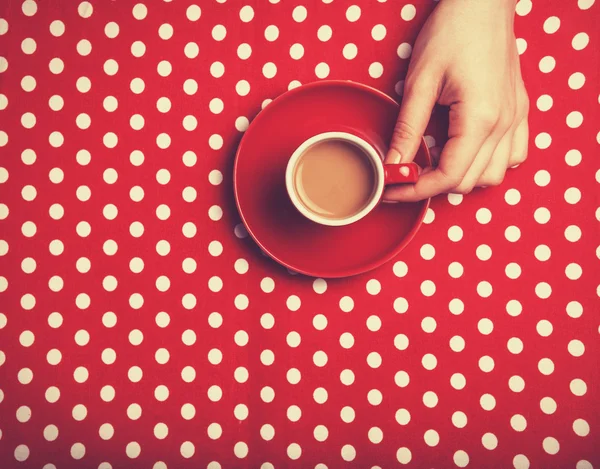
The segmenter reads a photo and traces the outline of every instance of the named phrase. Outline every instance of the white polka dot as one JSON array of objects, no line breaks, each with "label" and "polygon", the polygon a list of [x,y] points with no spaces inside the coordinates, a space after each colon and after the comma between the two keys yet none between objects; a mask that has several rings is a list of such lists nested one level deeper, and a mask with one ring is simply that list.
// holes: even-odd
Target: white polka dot
[{"label": "white polka dot", "polygon": [[396,454],[396,458],[399,463],[404,465],[409,463],[412,459],[412,455],[411,450],[405,447],[402,447],[397,450]]},{"label": "white polka dot", "polygon": [[540,96],[537,100],[536,105],[539,110],[544,112],[549,110],[553,105],[553,98],[549,95],[545,94]]},{"label": "white polka dot", "polygon": [[397,50],[397,54],[399,58],[404,59],[408,59],[411,55],[412,51],[412,47],[410,44],[406,43],[402,43],[398,46]]},{"label": "white polka dot", "polygon": [[384,39],[385,37],[387,32],[386,27],[382,24],[377,24],[372,28],[371,33],[372,38],[376,41],[380,41]]},{"label": "white polka dot", "polygon": [[134,41],[131,46],[130,50],[132,55],[137,58],[141,57],[145,54],[146,50],[146,45],[141,41]]},{"label": "white polka dot", "polygon": [[508,278],[512,279],[516,279],[520,277],[521,273],[521,267],[516,263],[508,263],[505,269],[505,273]]},{"label": "white polka dot", "polygon": [[83,383],[86,382],[89,377],[89,371],[84,367],[81,366],[76,368],[73,374],[74,380],[79,383]]},{"label": "white polka dot", "polygon": [[582,234],[581,230],[578,226],[574,225],[569,225],[565,230],[564,235],[567,240],[571,242],[576,242],[580,239]]},{"label": "white polka dot", "polygon": [[140,3],[138,3],[133,7],[132,12],[134,18],[138,20],[142,20],[146,18],[147,14],[147,8],[144,4]]},{"label": "white polka dot", "polygon": [[496,405],[496,399],[490,394],[485,393],[481,396],[480,400],[480,404],[483,409],[487,411],[490,411],[494,409]]},{"label": "white polka dot", "polygon": [[273,25],[268,25],[264,32],[265,39],[270,42],[276,41],[279,36],[279,30],[277,26]]},{"label": "white polka dot", "polygon": [[383,74],[384,69],[382,64],[378,62],[373,62],[369,67],[369,73],[370,77],[376,79],[376,78],[380,78]]},{"label": "white polka dot", "polygon": [[481,370],[482,371],[487,373],[492,371],[493,370],[495,365],[494,362],[493,358],[489,356],[481,356],[478,363]]},{"label": "white polka dot", "polygon": [[299,459],[302,453],[302,450],[299,444],[295,443],[291,443],[287,448],[287,454],[290,459],[295,460]]},{"label": "white polka dot", "polygon": [[554,364],[552,360],[548,358],[542,358],[538,363],[538,370],[544,375],[549,375],[553,373],[554,369]]},{"label": "white polka dot", "polygon": [[461,299],[455,298],[449,302],[449,309],[452,314],[457,315],[461,315],[464,310],[464,304]]},{"label": "white polka dot", "polygon": [[517,38],[516,41],[517,50],[519,55],[521,55],[526,51],[527,47],[527,42],[525,39],[521,38]]},{"label": "white polka dot", "polygon": [[567,347],[570,354],[575,357],[579,357],[583,355],[585,351],[585,346],[583,342],[579,340],[575,339],[569,342]]},{"label": "white polka dot", "polygon": [[482,281],[477,284],[477,292],[481,297],[486,298],[488,297],[492,294],[493,290],[492,286],[489,282],[485,281]]},{"label": "white polka dot", "polygon": [[559,442],[554,438],[552,437],[545,437],[542,443],[543,448],[545,452],[552,455],[557,454],[560,448]]},{"label": "white polka dot", "polygon": [[422,365],[425,369],[430,370],[432,370],[436,368],[437,364],[437,358],[432,354],[427,353],[429,354],[425,354],[422,358]]},{"label": "white polka dot", "polygon": [[438,433],[434,430],[430,429],[425,432],[424,436],[424,440],[427,445],[431,447],[437,446],[439,443],[440,438]]},{"label": "white polka dot", "polygon": [[30,55],[34,53],[36,51],[37,45],[34,39],[30,38],[25,38],[21,43],[21,49],[25,54]]},{"label": "white polka dot", "polygon": [[[65,31],[65,26],[63,22],[59,20],[55,20],[50,23],[49,29],[52,35],[56,37],[59,37],[63,35]],[[1,30],[3,28],[0,28],[0,32]],[[2,34],[1,31],[0,34]]]},{"label": "white polka dot", "polygon": [[586,10],[590,8],[595,2],[595,0],[579,0],[577,1],[578,7],[582,10]]},{"label": "white polka dot", "polygon": [[118,71],[119,67],[118,63],[113,59],[108,59],[108,60],[104,62],[103,68],[105,73],[110,76],[111,76],[115,75]]},{"label": "white polka dot", "polygon": [[539,335],[543,337],[547,337],[551,335],[553,331],[553,327],[551,322],[545,319],[543,319],[538,322],[536,326],[536,330]]},{"label": "white polka dot", "polygon": [[349,332],[344,332],[340,337],[340,345],[346,349],[352,348],[354,345],[354,336]]},{"label": "white polka dot", "polygon": [[453,336],[450,340],[449,344],[451,349],[455,352],[461,352],[465,347],[465,340],[460,336]]},{"label": "white polka dot", "polygon": [[298,406],[294,405],[293,405],[289,407],[288,408],[286,414],[288,419],[293,422],[297,422],[301,417],[301,410]]},{"label": "white polka dot", "polygon": [[578,378],[574,379],[570,382],[570,389],[572,393],[576,396],[582,396],[586,394],[587,390],[587,384],[582,380]]},{"label": "white polka dot", "polygon": [[51,254],[56,256],[62,254],[64,250],[64,244],[62,241],[58,240],[54,240],[50,242],[49,246],[49,250]]},{"label": "white polka dot", "polygon": [[138,457],[140,455],[141,451],[141,447],[138,442],[133,441],[135,442],[131,442],[126,445],[126,454],[129,458],[134,459]]},{"label": "white polka dot", "polygon": [[565,201],[570,204],[574,204],[578,203],[581,199],[581,192],[578,188],[574,187],[570,187],[572,188],[567,189],[564,194]]},{"label": "white polka dot", "polygon": [[573,38],[571,43],[573,48],[574,49],[580,51],[578,50],[583,50],[589,43],[589,36],[586,32],[581,32],[576,34]]},{"label": "white polka dot", "polygon": [[577,111],[572,111],[567,115],[566,120],[567,126],[571,128],[576,128],[580,127],[583,122],[583,116],[581,112]]},{"label": "white polka dot", "polygon": [[581,459],[583,460],[579,460],[576,465],[576,469],[593,469],[593,468],[592,464],[589,461],[585,460]]},{"label": "white polka dot", "polygon": [[547,224],[551,217],[551,213],[550,212],[547,208],[544,207],[540,207],[535,210],[534,214],[534,218],[537,223],[542,224]]},{"label": "white polka dot", "polygon": [[227,32],[226,28],[222,25],[218,24],[212,28],[212,36],[215,41],[222,41],[225,37],[227,33]]},{"label": "white polka dot", "polygon": [[436,393],[432,391],[428,391],[423,394],[423,402],[426,407],[431,408],[437,406],[438,402],[438,397]]},{"label": "white polka dot", "polygon": [[490,319],[486,318],[483,318],[478,322],[477,326],[480,333],[484,335],[488,335],[492,332],[494,327],[493,323]]},{"label": "white polka dot", "polygon": [[535,144],[537,148],[542,149],[547,149],[550,145],[552,140],[551,136],[547,133],[546,132],[542,132],[535,136]]},{"label": "white polka dot", "polygon": [[514,205],[518,204],[521,198],[521,194],[518,190],[513,188],[506,191],[504,198],[505,198],[505,202],[509,205]]},{"label": "white polka dot", "polygon": [[82,39],[77,43],[76,48],[77,52],[82,56],[87,56],[91,53],[92,49],[92,45],[91,42],[85,39]]},{"label": "white polka dot", "polygon": [[544,73],[548,73],[550,72],[555,68],[556,64],[556,60],[551,56],[546,56],[541,59],[539,63],[539,67],[540,71]]},{"label": "white polka dot", "polygon": [[246,23],[251,21],[254,17],[254,11],[252,7],[248,5],[246,5],[240,9],[239,16],[241,21]]},{"label": "white polka dot", "polygon": [[[573,423],[572,427],[575,434],[581,437],[583,437],[587,436],[590,432],[590,427],[589,423],[585,420],[580,418],[577,418]],[[579,467],[579,464],[576,466]],[[591,468],[591,464],[589,467]]]},{"label": "white polka dot", "polygon": [[166,40],[170,39],[173,35],[174,29],[173,31],[173,26],[167,23],[164,23],[159,27],[158,32],[160,38],[164,40]]},{"label": "white polka dot", "polygon": [[401,12],[401,18],[405,21],[409,21],[413,19],[416,15],[416,10],[415,6],[411,4],[406,4],[408,5],[403,6]]},{"label": "white polka dot", "polygon": [[[184,50],[184,54],[185,54],[187,58],[192,59],[196,58],[199,54],[199,46],[194,42],[190,42],[185,45]],[[194,94],[192,93],[187,93],[190,94]],[[185,90],[185,86],[184,84],[184,88]]]},{"label": "white polka dot", "polygon": [[117,37],[119,33],[119,25],[114,22],[110,22],[105,25],[105,26],[104,30],[105,34],[108,38],[113,39]]},{"label": "white polka dot", "polygon": [[453,278],[459,278],[463,275],[464,271],[463,267],[460,263],[456,262],[452,262],[448,267],[448,271],[449,275]]},{"label": "white polka dot", "polygon": [[85,77],[79,77],[76,82],[76,86],[78,91],[82,93],[87,93],[91,88],[91,82],[89,78]]},{"label": "white polka dot", "polygon": [[521,339],[514,337],[513,337],[508,340],[507,345],[508,350],[513,354],[517,354],[521,353],[524,347]]},{"label": "white polka dot", "polygon": [[425,317],[421,322],[421,327],[425,333],[430,333],[434,332],[437,326],[437,324],[434,318],[430,317]]},{"label": "white polka dot", "polygon": [[582,155],[580,151],[575,149],[573,149],[568,151],[565,155],[565,162],[570,166],[577,166],[582,160]]},{"label": "white polka dot", "polygon": [[506,228],[505,233],[505,237],[508,241],[512,242],[516,242],[520,239],[521,233],[520,229],[516,226],[510,226]]},{"label": "white polka dot", "polygon": [[[14,457],[16,461],[21,462],[27,460],[30,454],[30,452],[29,448],[25,445],[24,444],[20,444],[15,448],[14,453]],[[27,3],[27,1],[23,3]],[[24,5],[23,8],[25,7]]]},{"label": "white polka dot", "polygon": [[331,27],[328,25],[323,25],[318,29],[317,34],[318,39],[323,42],[326,42],[330,40],[332,36],[333,31]]},{"label": "white polka dot", "polygon": [[559,18],[555,16],[554,16],[547,18],[544,22],[543,26],[543,30],[548,34],[554,34],[560,27],[560,23],[561,23]]},{"label": "white polka dot", "polygon": [[194,455],[195,451],[195,447],[193,443],[189,441],[186,441],[180,445],[180,453],[182,457],[188,459],[192,457]]},{"label": "white polka dot", "polygon": [[201,10],[199,6],[194,4],[189,6],[186,11],[186,17],[191,21],[197,21],[201,16]]},{"label": "white polka dot", "polygon": [[172,70],[172,66],[170,62],[165,60],[163,60],[158,63],[157,68],[157,72],[160,76],[165,77],[169,76],[171,74]]},{"label": "white polka dot", "polygon": [[216,134],[214,134],[209,137],[209,146],[214,150],[218,150],[222,148],[223,144],[223,139],[220,135]]},{"label": "white polka dot", "polygon": [[340,309],[344,312],[349,312],[353,310],[354,306],[354,301],[351,297],[347,296],[345,296],[340,299],[339,304]]},{"label": "white polka dot", "polygon": [[581,266],[575,263],[572,263],[568,264],[565,270],[565,275],[571,280],[578,280],[581,276],[583,272]]}]

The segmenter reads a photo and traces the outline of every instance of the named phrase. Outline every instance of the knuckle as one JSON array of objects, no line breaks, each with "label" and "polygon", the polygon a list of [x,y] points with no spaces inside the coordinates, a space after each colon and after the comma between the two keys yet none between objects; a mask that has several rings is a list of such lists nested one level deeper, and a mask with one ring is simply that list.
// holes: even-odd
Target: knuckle
[{"label": "knuckle", "polygon": [[500,116],[497,121],[496,126],[498,129],[504,132],[508,131],[512,126],[514,122],[515,118],[515,113],[510,111]]},{"label": "knuckle", "polygon": [[475,187],[474,183],[470,182],[464,181],[460,183],[460,184],[453,188],[451,192],[465,195],[471,193],[474,187]]},{"label": "knuckle", "polygon": [[427,97],[435,97],[437,89],[436,82],[429,74],[420,72],[415,72],[411,73],[408,73],[405,79],[404,86],[404,96],[411,94]]},{"label": "knuckle", "polygon": [[519,155],[515,155],[511,160],[512,163],[515,164],[520,164],[526,161],[528,154],[525,152]]},{"label": "knuckle", "polygon": [[418,136],[415,130],[411,125],[404,121],[398,120],[394,128],[393,133],[393,139],[398,140],[409,140]]},{"label": "knuckle", "polygon": [[425,81],[424,77],[420,76],[416,73],[408,73],[405,79],[404,85],[405,95],[408,92],[417,92],[426,89],[426,86],[424,85]]},{"label": "knuckle", "polygon": [[499,186],[503,182],[505,177],[505,173],[503,172],[495,172],[497,173],[493,173],[489,174],[482,178],[480,182],[481,185],[488,186]]},{"label": "knuckle", "polygon": [[527,116],[529,112],[530,106],[530,100],[527,94],[525,93],[522,100],[521,107],[521,113],[523,116]]},{"label": "knuckle", "polygon": [[500,119],[500,112],[499,108],[494,105],[488,104],[481,104],[475,113],[474,117],[479,126],[485,130],[489,131],[495,128],[498,123]]},{"label": "knuckle", "polygon": [[452,193],[461,194],[461,195],[465,195],[469,194],[472,190],[473,188],[459,186],[458,188],[453,189]]},{"label": "knuckle", "polygon": [[517,92],[517,112],[521,117],[525,117],[528,115],[530,108],[530,99],[527,92],[524,87],[525,86],[520,86]]}]

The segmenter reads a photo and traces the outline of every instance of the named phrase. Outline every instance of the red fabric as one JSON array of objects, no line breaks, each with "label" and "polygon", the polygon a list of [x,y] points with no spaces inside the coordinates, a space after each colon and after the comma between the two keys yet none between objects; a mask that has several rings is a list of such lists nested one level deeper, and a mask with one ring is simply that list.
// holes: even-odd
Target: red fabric
[{"label": "red fabric", "polygon": [[[65,468],[370,467],[530,467],[587,469],[600,466],[599,438],[598,197],[599,6],[595,0],[518,2],[516,28],[531,106],[529,161],[508,173],[504,185],[463,196],[437,196],[416,239],[397,259],[370,273],[339,282],[296,277],[260,254],[241,226],[232,200],[231,173],[233,154],[246,125],[268,101],[293,86],[326,77],[364,82],[397,97],[407,66],[411,44],[435,2],[415,1],[416,15],[406,1],[351,2],[200,0],[195,10],[188,0],[146,2],[146,9],[125,0],[83,2],[7,0],[0,6],[0,467]],[[358,56],[348,60],[342,52],[348,42],[357,45]],[[137,58],[130,49],[136,40],[145,44],[145,53]],[[427,138],[431,145],[444,141],[439,133]]]}]

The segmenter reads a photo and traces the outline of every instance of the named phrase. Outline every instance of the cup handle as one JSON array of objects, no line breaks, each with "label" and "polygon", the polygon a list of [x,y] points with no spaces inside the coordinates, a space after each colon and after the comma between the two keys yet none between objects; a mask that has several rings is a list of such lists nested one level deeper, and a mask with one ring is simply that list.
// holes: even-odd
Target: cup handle
[{"label": "cup handle", "polygon": [[396,184],[411,184],[417,182],[419,175],[419,166],[414,163],[408,163],[404,164],[384,164],[384,181],[385,185]]}]

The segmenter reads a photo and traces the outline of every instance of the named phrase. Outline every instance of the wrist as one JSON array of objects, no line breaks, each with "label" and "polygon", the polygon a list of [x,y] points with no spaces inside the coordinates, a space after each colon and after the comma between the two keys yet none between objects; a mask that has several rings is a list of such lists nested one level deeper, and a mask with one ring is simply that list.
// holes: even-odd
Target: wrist
[{"label": "wrist", "polygon": [[494,23],[503,18],[512,23],[516,9],[516,0],[440,0],[438,4],[448,7],[452,10],[457,10],[461,12],[460,17],[466,13],[471,17],[477,17],[482,19],[482,22],[490,22]]}]

